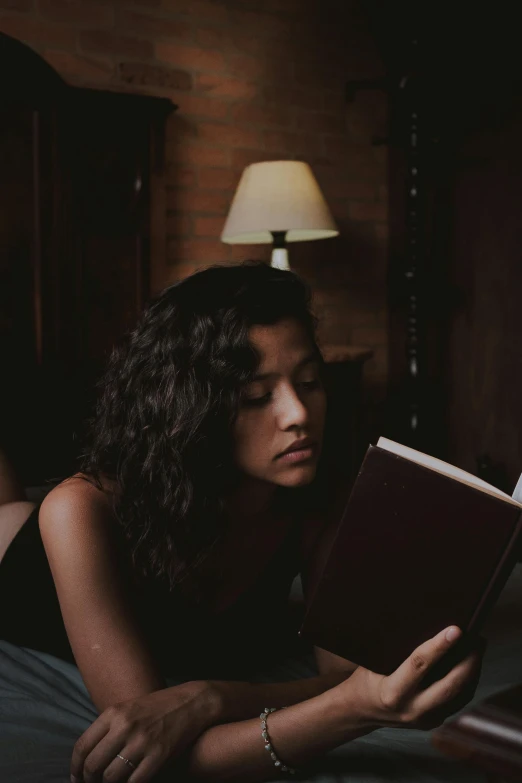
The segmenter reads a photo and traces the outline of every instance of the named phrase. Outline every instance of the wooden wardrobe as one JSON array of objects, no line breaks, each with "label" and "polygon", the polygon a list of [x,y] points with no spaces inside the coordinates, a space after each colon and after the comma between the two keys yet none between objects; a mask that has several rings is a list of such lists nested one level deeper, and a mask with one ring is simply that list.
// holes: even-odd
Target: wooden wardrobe
[{"label": "wooden wardrobe", "polygon": [[152,289],[153,270],[162,264],[165,250],[163,182],[163,126],[174,105],[167,99],[70,87],[33,51],[13,38],[0,36],[0,61],[5,73],[13,74],[4,90],[0,113],[0,446],[11,458],[27,487],[74,472],[84,430],[95,396],[95,383],[115,340],[135,321]]}]

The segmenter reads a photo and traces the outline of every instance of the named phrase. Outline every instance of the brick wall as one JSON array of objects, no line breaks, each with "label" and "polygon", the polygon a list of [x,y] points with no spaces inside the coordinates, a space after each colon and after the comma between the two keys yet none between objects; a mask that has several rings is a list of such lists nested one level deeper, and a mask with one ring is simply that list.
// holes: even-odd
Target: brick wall
[{"label": "brick wall", "polygon": [[153,0],[0,0],[0,30],[31,45],[72,84],[169,96],[179,107],[167,127],[168,193],[168,273],[165,284],[209,263],[253,257],[268,258],[269,247],[227,246],[218,239],[236,185],[245,165],[264,159],[305,159],[313,168],[340,229],[340,238],[290,245],[291,266],[312,284],[323,340],[369,345],[376,353],[365,369],[365,389],[377,410],[383,398],[387,374],[387,320],[385,296],[387,241],[387,148],[371,146],[371,136],[385,134],[386,110],[384,98],[378,93],[359,93],[354,103],[346,104],[343,91],[347,80],[381,75],[382,66],[356,0]]}]

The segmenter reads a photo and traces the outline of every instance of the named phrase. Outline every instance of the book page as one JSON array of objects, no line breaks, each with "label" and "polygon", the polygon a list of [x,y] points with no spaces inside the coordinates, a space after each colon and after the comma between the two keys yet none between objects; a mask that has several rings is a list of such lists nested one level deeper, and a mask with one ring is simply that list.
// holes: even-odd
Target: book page
[{"label": "book page", "polygon": [[461,482],[466,483],[490,494],[503,499],[515,505],[522,506],[522,498],[518,497],[517,490],[520,484],[522,489],[522,476],[518,484],[513,497],[510,496],[479,478],[463,470],[443,461],[393,441],[381,436],[377,443],[378,447],[384,449],[443,474],[450,476]]}]

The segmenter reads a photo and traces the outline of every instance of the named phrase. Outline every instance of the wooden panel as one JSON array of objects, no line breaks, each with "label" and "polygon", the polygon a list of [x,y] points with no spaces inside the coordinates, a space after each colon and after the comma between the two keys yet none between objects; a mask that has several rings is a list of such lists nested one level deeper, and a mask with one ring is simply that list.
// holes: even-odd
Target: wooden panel
[{"label": "wooden panel", "polygon": [[454,316],[449,351],[449,408],[450,460],[475,473],[479,456],[485,454],[505,468],[497,483],[505,483],[505,489],[511,492],[522,469],[522,335],[521,309],[522,275],[521,251],[522,245],[522,154],[520,144],[522,117],[518,117],[504,131],[475,138],[464,151],[456,180],[453,261],[453,284],[459,289],[461,305]]}]

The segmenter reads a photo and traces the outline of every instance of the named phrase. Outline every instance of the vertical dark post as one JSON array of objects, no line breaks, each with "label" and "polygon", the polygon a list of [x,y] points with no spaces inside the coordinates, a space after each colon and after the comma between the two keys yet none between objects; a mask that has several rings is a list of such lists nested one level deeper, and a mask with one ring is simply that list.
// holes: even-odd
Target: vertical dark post
[{"label": "vertical dark post", "polygon": [[421,446],[422,440],[420,435],[425,425],[423,418],[425,412],[422,403],[422,393],[424,366],[421,313],[422,309],[422,277],[424,264],[423,225],[423,200],[422,157],[423,128],[419,95],[417,52],[418,41],[413,39],[411,49],[411,75],[402,79],[400,84],[403,94],[403,105],[406,148],[406,236],[404,264],[404,280],[406,299],[406,335],[405,342],[407,377],[406,390],[407,398],[406,413],[407,417],[406,432],[409,444],[413,446]]}]

